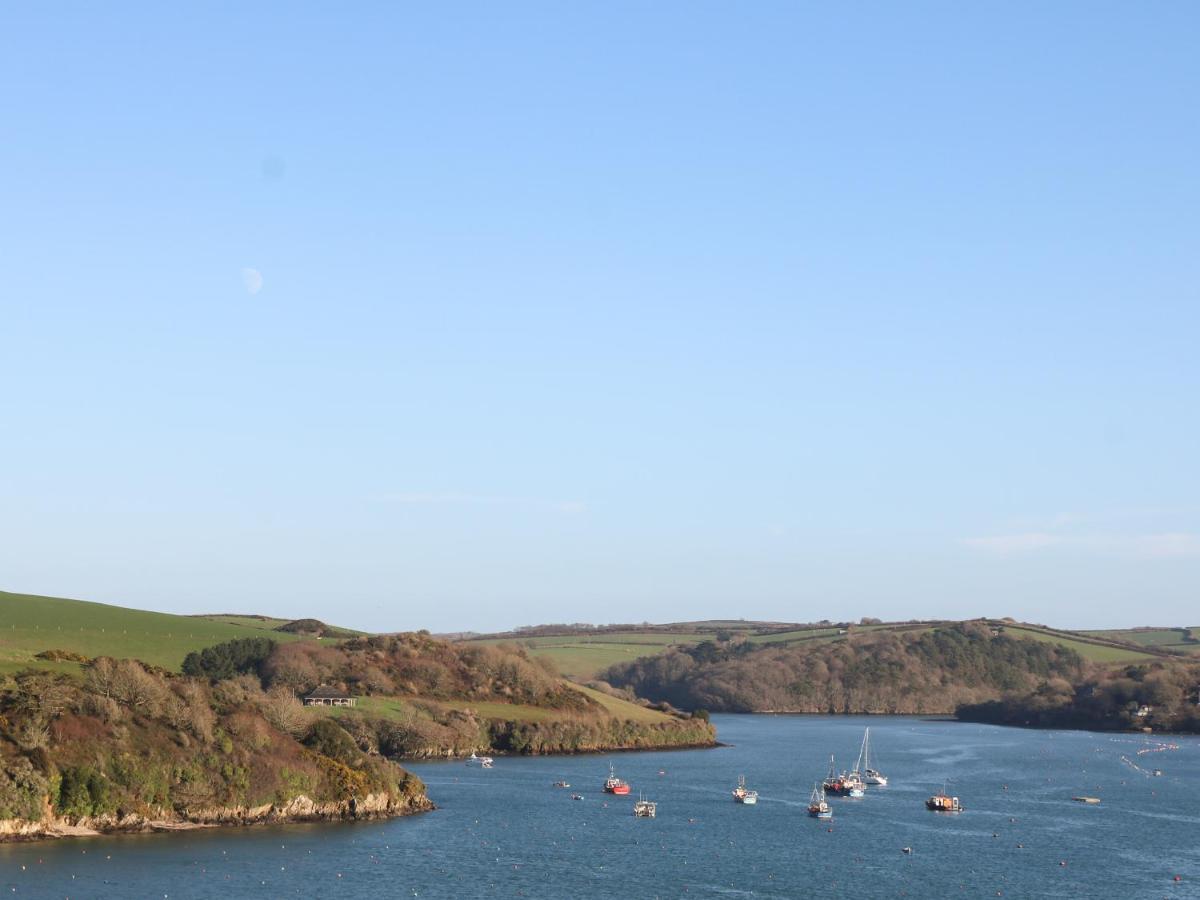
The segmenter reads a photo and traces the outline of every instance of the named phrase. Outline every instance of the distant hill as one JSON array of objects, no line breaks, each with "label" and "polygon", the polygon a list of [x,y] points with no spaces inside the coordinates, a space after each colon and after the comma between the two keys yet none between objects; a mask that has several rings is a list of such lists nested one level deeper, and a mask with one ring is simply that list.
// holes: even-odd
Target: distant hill
[{"label": "distant hill", "polygon": [[716,711],[875,714],[952,714],[959,705],[996,699],[1009,692],[1031,690],[1049,678],[1067,682],[1081,679],[1088,665],[1077,650],[1054,641],[1032,639],[1017,629],[1002,629],[985,622],[965,622],[911,630],[876,629],[820,643],[755,643],[740,637],[724,641],[709,641],[611,667],[602,676],[611,685],[687,709],[705,708]]},{"label": "distant hill", "polygon": [[[890,622],[868,619],[858,622],[783,623],[740,620],[715,620],[649,625],[572,626],[562,625],[533,626],[503,633],[470,637],[468,641],[487,644],[516,643],[534,655],[552,660],[565,675],[584,681],[597,678],[611,666],[652,656],[673,647],[688,648],[709,640],[741,639],[753,644],[764,644],[816,646],[876,632],[918,633],[954,623],[943,620]],[[1183,647],[1155,645],[1128,637],[1132,632],[1073,632],[1009,620],[982,620],[1015,636],[1054,643],[1077,652],[1087,661],[1113,664],[1144,661],[1181,652]]]}]

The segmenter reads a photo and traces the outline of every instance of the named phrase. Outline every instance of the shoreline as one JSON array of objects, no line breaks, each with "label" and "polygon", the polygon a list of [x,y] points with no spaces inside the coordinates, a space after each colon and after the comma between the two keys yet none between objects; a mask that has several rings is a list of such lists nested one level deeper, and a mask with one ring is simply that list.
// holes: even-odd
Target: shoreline
[{"label": "shoreline", "polygon": [[[676,744],[659,747],[630,747],[565,750],[540,753],[527,753],[485,749],[473,751],[479,754],[499,758],[511,759],[586,756],[593,756],[617,753],[641,753],[686,751],[724,748],[734,746],[715,740],[711,742],[688,744]],[[470,759],[469,755],[451,755],[396,757],[393,761],[401,765],[412,763],[422,764],[431,763],[460,763]]]},{"label": "shoreline", "polygon": [[[225,807],[180,814],[176,817],[147,818],[133,813],[122,817],[104,816],[76,821],[54,818],[41,821],[13,819],[0,820],[0,845],[137,834],[171,834],[216,829],[252,828],[260,826],[384,821],[438,810],[437,805],[425,795],[415,802],[378,795],[368,795],[361,801],[355,799],[317,803],[302,795],[283,805],[267,804],[256,807]],[[709,743],[647,747],[596,749],[542,753],[518,753],[488,750],[489,755],[511,759],[525,757],[536,758],[717,749],[732,746],[715,740]],[[470,757],[464,756],[415,757],[393,760],[398,763],[445,764],[461,763]]]},{"label": "shoreline", "polygon": [[90,817],[74,821],[53,817],[39,821],[16,819],[0,820],[0,844],[30,843],[39,841],[112,836],[127,834],[167,834],[200,830],[292,824],[381,821],[437,810],[437,806],[424,794],[412,800],[385,794],[368,794],[363,799],[317,802],[301,794],[284,805],[266,804],[254,807],[222,807],[186,812],[173,817],[149,818],[136,814]]}]

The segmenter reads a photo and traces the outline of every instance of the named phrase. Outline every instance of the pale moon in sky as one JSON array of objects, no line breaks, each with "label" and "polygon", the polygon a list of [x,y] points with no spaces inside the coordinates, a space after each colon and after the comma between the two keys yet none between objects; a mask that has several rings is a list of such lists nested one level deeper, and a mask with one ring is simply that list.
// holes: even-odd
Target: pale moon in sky
[{"label": "pale moon in sky", "polygon": [[263,276],[257,269],[248,267],[241,270],[242,280],[245,288],[249,294],[254,295],[258,293],[263,287]]}]

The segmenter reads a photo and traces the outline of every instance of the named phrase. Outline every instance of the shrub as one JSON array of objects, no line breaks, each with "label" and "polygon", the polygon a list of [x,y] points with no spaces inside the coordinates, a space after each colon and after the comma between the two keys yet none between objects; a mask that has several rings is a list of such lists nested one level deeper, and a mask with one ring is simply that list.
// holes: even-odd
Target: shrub
[{"label": "shrub", "polygon": [[80,817],[103,814],[112,811],[108,781],[91,766],[78,766],[63,770],[59,787],[58,799],[55,805],[61,815]]},{"label": "shrub", "polygon": [[361,763],[361,754],[354,740],[347,731],[330,718],[320,718],[313,723],[303,743],[316,753],[350,766],[355,766]]},{"label": "shrub", "polygon": [[275,642],[268,638],[241,638],[189,653],[183,661],[182,670],[185,675],[208,678],[215,681],[232,678],[240,674],[257,673],[263,663],[275,648]]}]

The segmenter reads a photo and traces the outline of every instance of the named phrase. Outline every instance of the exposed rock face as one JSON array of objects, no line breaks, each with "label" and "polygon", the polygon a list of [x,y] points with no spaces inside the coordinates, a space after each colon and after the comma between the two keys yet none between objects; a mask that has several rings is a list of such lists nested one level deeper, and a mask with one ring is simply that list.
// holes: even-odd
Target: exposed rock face
[{"label": "exposed rock face", "polygon": [[304,795],[300,795],[283,804],[202,808],[163,812],[161,817],[151,818],[137,814],[94,816],[72,819],[49,816],[43,821],[0,819],[0,842],[31,840],[112,833],[186,830],[194,828],[313,821],[328,821],[378,819],[407,815],[434,809],[433,803],[423,793],[415,797],[384,793],[376,793],[337,801],[317,802]]}]

